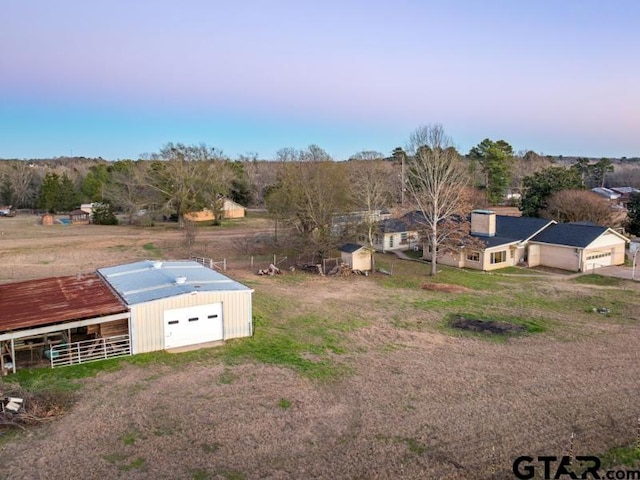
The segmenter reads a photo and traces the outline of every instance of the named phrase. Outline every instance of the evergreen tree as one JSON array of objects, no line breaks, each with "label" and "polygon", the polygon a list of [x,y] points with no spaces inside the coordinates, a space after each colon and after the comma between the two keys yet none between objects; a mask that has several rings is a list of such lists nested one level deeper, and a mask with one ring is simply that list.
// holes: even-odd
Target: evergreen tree
[{"label": "evergreen tree", "polygon": [[523,216],[540,217],[542,210],[547,209],[547,201],[552,194],[563,190],[578,190],[583,189],[582,178],[579,171],[573,168],[567,169],[563,167],[549,167],[523,179],[524,193],[521,202],[520,211],[521,209]]},{"label": "evergreen tree", "polygon": [[39,208],[47,211],[50,213],[54,213],[57,211],[59,191],[60,189],[60,179],[59,174],[50,172],[46,174],[40,186],[37,204]]},{"label": "evergreen tree", "polygon": [[99,203],[94,205],[92,213],[93,224],[104,225],[117,225],[118,221],[113,211],[112,206],[108,203]]},{"label": "evergreen tree", "polygon": [[631,194],[629,201],[627,205],[628,215],[628,220],[627,229],[632,235],[636,236],[640,236],[640,193],[636,192],[636,193]]},{"label": "evergreen tree", "polygon": [[66,173],[64,173],[60,180],[57,202],[57,211],[70,211],[79,207],[80,201],[80,195],[73,183]]},{"label": "evergreen tree", "polygon": [[469,158],[479,162],[485,175],[485,184],[487,191],[487,196],[489,203],[494,204],[502,203],[507,187],[510,185],[513,165],[513,149],[510,144],[503,140],[493,141],[487,138],[475,147],[473,147],[469,153]]}]

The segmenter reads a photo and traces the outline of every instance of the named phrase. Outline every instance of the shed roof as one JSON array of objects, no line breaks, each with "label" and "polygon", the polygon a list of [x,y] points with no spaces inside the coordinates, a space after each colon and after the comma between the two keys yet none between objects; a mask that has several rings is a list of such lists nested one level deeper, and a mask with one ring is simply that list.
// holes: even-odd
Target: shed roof
[{"label": "shed roof", "polygon": [[85,215],[89,215],[89,212],[86,211],[81,209],[77,209],[70,212],[69,211],[69,215],[76,216]]},{"label": "shed roof", "polygon": [[554,224],[531,239],[536,242],[567,246],[585,248],[595,240],[609,230],[609,228],[601,226],[569,223]]},{"label": "shed roof", "polygon": [[208,268],[194,261],[152,261],[148,260],[138,262],[99,269],[99,273],[113,288],[128,305],[133,305],[169,297],[200,291],[212,292],[251,291],[250,288],[218,272]]},{"label": "shed roof", "polygon": [[361,245],[360,245],[352,243],[348,243],[338,247],[341,252],[349,253],[353,253],[363,248],[365,248]]},{"label": "shed roof", "polygon": [[55,324],[75,320],[80,320],[124,312],[128,310],[116,295],[100,279],[96,274],[47,278],[0,285],[0,332],[5,332],[25,328]]}]

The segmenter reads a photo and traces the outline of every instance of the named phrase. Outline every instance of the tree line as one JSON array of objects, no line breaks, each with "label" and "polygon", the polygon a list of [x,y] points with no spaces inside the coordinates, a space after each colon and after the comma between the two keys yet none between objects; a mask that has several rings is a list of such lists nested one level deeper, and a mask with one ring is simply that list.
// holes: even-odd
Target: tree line
[{"label": "tree line", "polygon": [[[640,166],[631,163],[620,166],[607,159],[593,160],[578,158],[568,166],[554,158],[530,151],[518,152],[504,139],[484,139],[465,154],[458,152],[440,125],[428,125],[411,132],[405,146],[395,148],[388,156],[372,150],[358,152],[346,162],[337,162],[321,147],[313,144],[304,149],[282,148],[271,161],[260,161],[254,153],[231,159],[216,147],[168,143],[156,152],[144,155],[141,159],[110,162],[100,159],[88,159],[42,162],[0,161],[0,203],[51,212],[65,212],[78,208],[81,203],[96,202],[104,206],[105,223],[113,223],[113,211],[121,213],[129,223],[142,222],[154,215],[173,216],[183,224],[185,212],[209,208],[215,212],[221,208],[220,198],[228,197],[243,205],[266,207],[280,227],[283,241],[287,232],[294,232],[287,240],[299,250],[326,254],[340,241],[362,234],[372,245],[376,221],[375,212],[384,209],[400,211],[419,210],[424,218],[424,228],[434,252],[440,244],[459,244],[464,232],[462,219],[474,208],[509,203],[520,208],[526,216],[544,216],[562,221],[586,220],[608,225],[614,219],[609,204],[588,190],[593,186],[602,186],[616,179],[616,168],[625,169],[624,185],[640,187]],[[335,229],[336,214],[361,211],[359,232]]]}]

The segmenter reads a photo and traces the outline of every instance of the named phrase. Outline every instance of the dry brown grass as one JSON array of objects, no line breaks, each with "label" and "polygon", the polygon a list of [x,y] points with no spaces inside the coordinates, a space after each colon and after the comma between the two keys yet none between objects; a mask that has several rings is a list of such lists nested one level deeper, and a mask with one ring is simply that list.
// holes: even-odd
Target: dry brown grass
[{"label": "dry brown grass", "polygon": [[[2,474],[8,478],[274,478],[397,478],[480,479],[496,468],[496,478],[508,478],[513,459],[519,455],[561,455],[567,452],[572,431],[576,436],[574,451],[579,454],[598,454],[635,439],[640,392],[638,351],[634,340],[640,332],[636,311],[639,307],[637,284],[611,288],[571,284],[564,280],[518,279],[488,289],[459,291],[412,288],[386,288],[372,278],[322,278],[300,273],[265,278],[243,270],[233,270],[229,274],[255,288],[258,310],[272,300],[284,315],[303,315],[317,312],[343,321],[364,320],[363,326],[343,335],[347,351],[331,358],[352,372],[328,382],[316,382],[289,368],[244,361],[227,365],[214,355],[175,366],[159,364],[126,365],[123,369],[85,380],[78,403],[63,419],[0,446]],[[10,238],[11,248],[2,243],[2,262],[24,247],[22,260],[45,254],[58,267],[63,257],[71,269],[81,269],[90,258],[115,263],[149,254],[142,246],[152,241],[164,254],[178,252],[180,239],[178,231],[117,228],[118,238],[105,237],[102,229],[91,236],[101,247],[86,242],[88,233],[35,238],[28,248],[17,238]],[[441,328],[442,319],[458,300],[473,293],[486,300],[486,314],[546,316],[550,323],[547,332],[496,343],[478,337],[452,336]],[[616,311],[609,317],[586,312],[590,302],[610,302]],[[221,236],[221,249],[233,249],[232,237]],[[417,307],[433,301],[433,308]],[[72,243],[75,251],[63,255]],[[107,250],[115,245],[125,245],[118,250]]]}]

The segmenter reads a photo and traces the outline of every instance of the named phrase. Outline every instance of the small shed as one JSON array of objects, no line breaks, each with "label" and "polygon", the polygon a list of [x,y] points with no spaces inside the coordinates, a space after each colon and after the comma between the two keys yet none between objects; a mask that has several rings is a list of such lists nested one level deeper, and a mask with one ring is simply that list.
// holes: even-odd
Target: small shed
[{"label": "small shed", "polygon": [[[220,199],[221,203],[220,207],[221,209],[222,218],[229,219],[244,218],[246,213],[245,207],[229,199],[225,198],[224,199]],[[185,213],[184,217],[188,220],[196,222],[211,221],[216,220],[216,214],[211,209],[205,208],[199,211]]]},{"label": "small shed", "polygon": [[69,219],[71,224],[89,224],[90,220],[91,214],[82,209],[78,209],[69,213]]},{"label": "small shed", "polygon": [[131,310],[131,320],[132,354],[142,353],[208,343],[252,335],[252,289],[194,261],[142,261],[129,264],[99,269],[98,273]]},{"label": "small shed", "polygon": [[41,218],[41,224],[44,225],[53,225],[55,220],[55,218],[52,214],[48,213],[44,214],[43,214]]},{"label": "small shed", "polygon": [[372,271],[372,252],[369,248],[353,243],[348,243],[339,247],[342,261],[346,264],[353,270],[368,271]]},{"label": "small shed", "polygon": [[225,198],[223,205],[223,210],[224,218],[230,219],[239,218],[244,218],[246,213],[246,209],[241,205],[229,199]]}]

